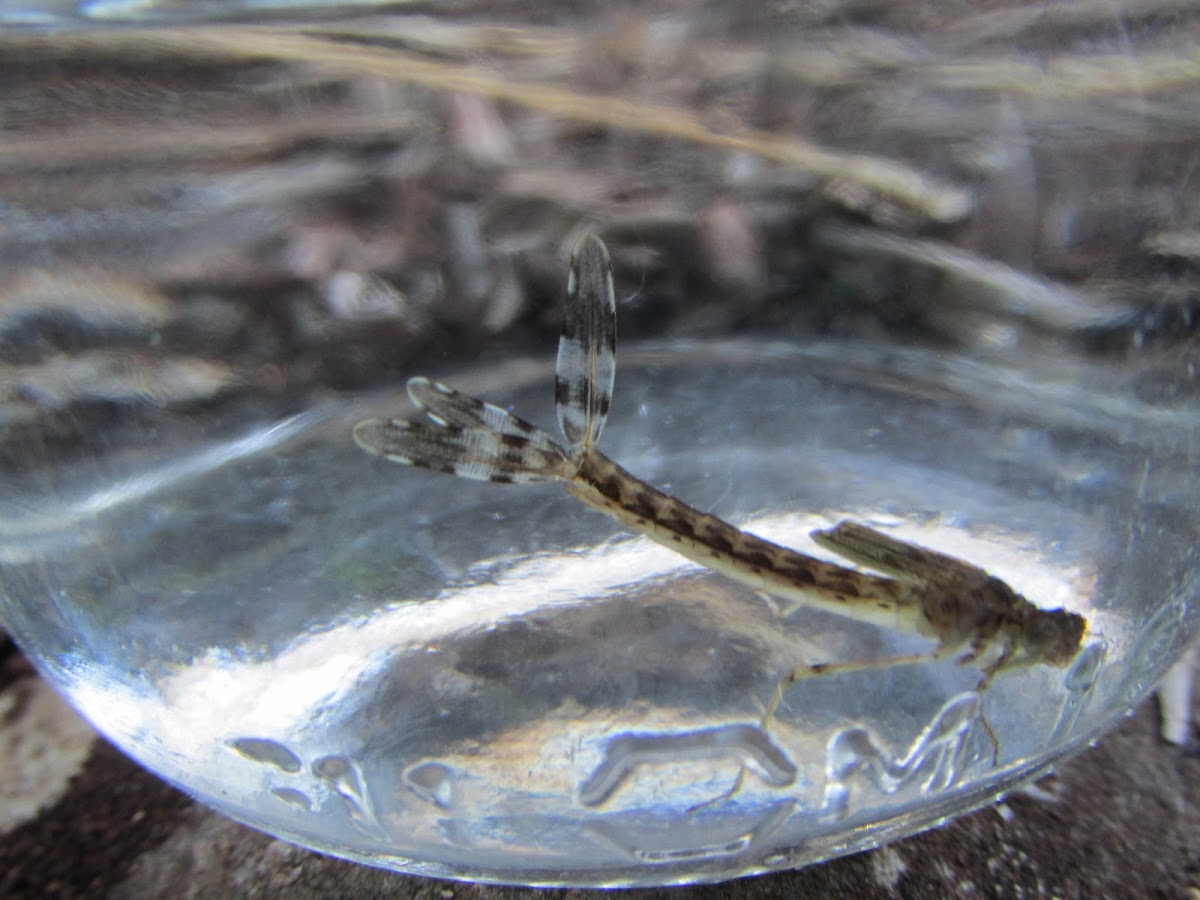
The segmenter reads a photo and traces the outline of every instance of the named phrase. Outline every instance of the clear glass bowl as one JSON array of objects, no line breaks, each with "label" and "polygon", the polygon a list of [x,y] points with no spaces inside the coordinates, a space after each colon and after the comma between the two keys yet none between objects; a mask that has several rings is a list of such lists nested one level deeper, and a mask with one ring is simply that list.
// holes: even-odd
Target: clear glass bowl
[{"label": "clear glass bowl", "polygon": [[[6,88],[0,101],[0,615],[41,670],[98,728],[141,763],[236,819],[315,849],[407,872],[530,884],[658,884],[719,879],[802,864],[884,842],[980,805],[1090,742],[1150,689],[1197,631],[1196,459],[1200,446],[1193,325],[1200,227],[1192,169],[1199,74],[1188,11],[955,5],[738,9],[731,5],[585,14],[552,6],[277,10],[268,22],[232,5],[0,5]],[[822,557],[808,533],[849,517],[988,568],[1043,608],[1065,607],[1088,617],[1085,646],[1069,666],[1004,673],[980,693],[978,670],[949,660],[809,677],[787,687],[776,715],[761,721],[785,673],[798,666],[919,654],[932,646],[920,636],[790,606],[691,563],[581,505],[558,486],[483,484],[377,462],[353,445],[350,428],[367,416],[415,416],[403,380],[428,374],[554,431],[554,352],[570,247],[585,227],[604,235],[616,265],[622,343],[603,451],[642,479],[756,534]]]}]

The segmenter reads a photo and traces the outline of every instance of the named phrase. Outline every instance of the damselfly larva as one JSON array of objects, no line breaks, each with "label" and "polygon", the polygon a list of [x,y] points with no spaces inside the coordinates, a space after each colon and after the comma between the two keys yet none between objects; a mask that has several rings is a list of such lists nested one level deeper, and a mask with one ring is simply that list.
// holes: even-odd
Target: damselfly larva
[{"label": "damselfly larva", "polygon": [[1000,579],[965,561],[896,539],[851,520],[812,535],[818,543],[852,561],[884,574],[872,574],[836,565],[762,539],[664,493],[627,472],[596,449],[610,406],[615,373],[615,302],[609,254],[600,238],[589,234],[579,241],[572,255],[563,329],[558,351],[555,396],[558,419],[568,447],[509,412],[422,377],[408,380],[408,394],[427,420],[368,419],[355,425],[353,439],[367,452],[397,462],[476,479],[504,483],[562,481],[579,500],[694,561],[769,594],[851,618],[932,638],[937,644],[930,654],[893,660],[826,664],[794,669],[783,678],[763,720],[764,726],[776,709],[785,686],[808,675],[944,657],[961,652],[959,662],[977,667],[982,674],[980,689],[999,671],[1026,665],[1064,666],[1076,656],[1086,629],[1086,619],[1068,610],[1040,610]]}]

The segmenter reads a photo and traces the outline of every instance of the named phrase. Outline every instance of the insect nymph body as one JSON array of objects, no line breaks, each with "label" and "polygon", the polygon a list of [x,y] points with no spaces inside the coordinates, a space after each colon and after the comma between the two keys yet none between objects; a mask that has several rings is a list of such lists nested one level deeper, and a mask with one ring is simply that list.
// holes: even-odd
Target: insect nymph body
[{"label": "insect nymph body", "polygon": [[[983,675],[982,687],[996,672],[1023,665],[1064,666],[1078,654],[1087,621],[1075,612],[1039,609],[998,578],[965,561],[894,538],[850,520],[812,534],[817,543],[882,575],[846,568],[762,539],[666,494],[635,477],[596,449],[610,407],[615,373],[615,302],[608,251],[598,237],[587,235],[574,249],[557,364],[556,408],[567,447],[511,413],[424,378],[409,379],[407,393],[428,418],[419,422],[371,418],[356,425],[353,438],[364,451],[394,461],[474,479],[505,483],[564,481],[570,494],[633,529],[699,563],[771,595],[859,620],[932,638],[937,646],[926,658],[962,653],[958,660],[977,666]],[[831,665],[791,671],[782,682],[786,684]]]}]

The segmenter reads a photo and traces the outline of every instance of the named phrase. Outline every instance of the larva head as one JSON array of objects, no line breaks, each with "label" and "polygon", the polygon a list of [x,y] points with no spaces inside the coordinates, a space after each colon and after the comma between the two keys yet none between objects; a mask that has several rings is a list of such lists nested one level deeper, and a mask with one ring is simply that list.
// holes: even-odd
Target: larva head
[{"label": "larva head", "polygon": [[1025,659],[1031,663],[1043,663],[1059,667],[1067,665],[1077,654],[1087,627],[1086,619],[1081,615],[1062,609],[1047,611],[1035,609],[1025,620],[1021,629],[1020,648]]}]

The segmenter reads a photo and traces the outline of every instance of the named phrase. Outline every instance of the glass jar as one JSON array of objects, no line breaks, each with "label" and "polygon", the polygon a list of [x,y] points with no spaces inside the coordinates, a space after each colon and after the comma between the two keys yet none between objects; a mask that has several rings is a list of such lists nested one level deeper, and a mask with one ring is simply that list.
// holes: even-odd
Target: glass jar
[{"label": "glass jar", "polygon": [[[101,731],[144,765],[235,819],[309,847],[404,872],[525,884],[631,885],[713,880],[804,864],[912,832],[984,803],[1091,741],[1147,693],[1196,632],[1198,424],[1194,298],[1200,278],[1195,17],[1187,8],[961,4],[597,7],[515,4],[333,6],[0,2],[0,453],[0,618],[44,675]],[[645,483],[753,535],[852,568],[810,537],[847,519],[951,558],[955,575],[986,570],[1043,610],[1062,609],[1087,621],[1068,658],[997,671],[972,653],[984,605],[965,603],[932,631],[930,609],[889,610],[868,592],[834,614],[696,563],[582,504],[560,484],[492,484],[381,463],[354,444],[353,425],[370,417],[420,419],[404,381],[427,375],[555,433],[555,360],[572,246],[589,231],[609,246],[618,302],[617,378],[600,450]],[[934,658],[935,639],[955,627],[968,643]]]}]

